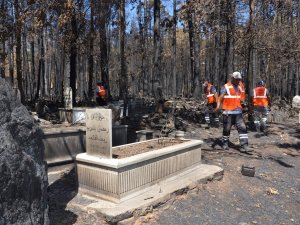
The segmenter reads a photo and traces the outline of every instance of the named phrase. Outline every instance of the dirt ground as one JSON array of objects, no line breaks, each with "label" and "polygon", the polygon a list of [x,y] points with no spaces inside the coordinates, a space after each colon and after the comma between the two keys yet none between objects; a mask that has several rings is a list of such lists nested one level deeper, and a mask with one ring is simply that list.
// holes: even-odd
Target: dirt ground
[{"label": "dirt ground", "polygon": [[183,143],[184,141],[173,139],[175,138],[158,138],[160,139],[150,140],[146,142],[142,142],[137,145],[129,145],[125,147],[124,146],[116,147],[113,152],[113,158],[122,158],[129,157],[134,155],[143,153],[156,150],[162,148],[178,144]]},{"label": "dirt ground", "polygon": [[[270,124],[268,136],[259,136],[254,132],[249,131],[249,144],[254,150],[252,155],[241,154],[236,148],[238,137],[236,130],[232,131],[230,138],[232,144],[227,152],[218,147],[214,150],[211,146],[215,141],[222,136],[222,128],[212,128],[208,129],[202,128],[195,124],[190,124],[185,138],[200,139],[204,142],[202,151],[203,163],[220,165],[225,169],[223,180],[205,183],[192,190],[176,195],[169,201],[143,215],[138,214],[133,217],[118,223],[125,225],[132,224],[136,225],[145,224],[180,225],[185,224],[200,225],[217,225],[222,224],[229,225],[233,224],[244,225],[256,224],[271,225],[287,225],[300,224],[300,126],[297,118],[292,118],[282,123]],[[92,211],[87,211],[82,207],[82,203],[87,205],[91,202],[83,203],[77,195],[75,173],[72,165],[49,168],[49,211],[51,224],[74,224],[78,225],[89,224],[108,224],[98,215]],[[255,177],[242,176],[241,171],[242,165],[255,167]]]}]

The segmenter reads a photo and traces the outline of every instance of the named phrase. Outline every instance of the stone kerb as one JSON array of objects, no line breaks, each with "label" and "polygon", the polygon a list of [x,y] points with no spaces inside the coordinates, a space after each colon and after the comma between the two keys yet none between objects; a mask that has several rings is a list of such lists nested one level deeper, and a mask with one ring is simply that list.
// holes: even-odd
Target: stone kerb
[{"label": "stone kerb", "polygon": [[[79,191],[80,193],[98,197],[104,199],[117,203],[123,201],[147,187],[153,185],[162,180],[173,176],[201,163],[201,146],[203,142],[199,140],[187,140],[185,142],[171,146],[165,147],[152,151],[146,152],[128,157],[117,159],[109,159],[92,156],[85,153],[79,154],[76,157],[76,169],[78,177]],[[128,144],[128,145],[122,147],[128,147],[141,144],[140,142]],[[147,143],[154,140],[148,140]],[[118,147],[114,147],[113,149],[120,148]]]},{"label": "stone kerb", "polygon": [[98,156],[102,158],[112,158],[112,114],[111,109],[86,109],[86,151],[88,155]]}]

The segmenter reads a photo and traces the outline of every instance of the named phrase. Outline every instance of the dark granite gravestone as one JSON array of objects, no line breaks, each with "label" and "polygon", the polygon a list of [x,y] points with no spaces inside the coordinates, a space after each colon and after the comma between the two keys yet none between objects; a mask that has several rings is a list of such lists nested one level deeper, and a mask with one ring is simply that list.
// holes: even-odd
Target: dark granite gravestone
[{"label": "dark granite gravestone", "polygon": [[47,197],[47,188],[48,182],[46,165],[43,160],[43,155],[44,149],[41,138],[42,132],[40,128],[35,124],[33,119],[29,114],[27,110],[17,99],[8,83],[4,79],[0,78],[0,225],[20,224],[24,225],[49,224]]}]

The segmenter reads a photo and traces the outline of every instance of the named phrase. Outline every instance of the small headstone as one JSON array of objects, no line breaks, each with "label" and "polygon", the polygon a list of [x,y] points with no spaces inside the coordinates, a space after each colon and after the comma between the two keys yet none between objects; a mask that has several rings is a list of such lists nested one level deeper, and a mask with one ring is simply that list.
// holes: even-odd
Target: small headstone
[{"label": "small headstone", "polygon": [[300,96],[294,96],[293,101],[292,99],[292,104],[293,108],[297,108],[299,111],[299,121],[298,121],[300,124]]},{"label": "small headstone", "polygon": [[139,141],[144,141],[148,140],[153,139],[153,131],[151,130],[138,130],[140,131],[136,131],[137,136],[137,140],[135,141],[141,142]]},{"label": "small headstone", "polygon": [[112,113],[111,109],[86,109],[86,150],[87,154],[101,157],[106,158],[112,158]]},{"label": "small headstone", "polygon": [[175,138],[179,140],[183,140],[185,135],[184,131],[176,131],[175,134]]},{"label": "small headstone", "polygon": [[293,109],[294,108],[300,109],[300,96],[294,96],[292,102]]},{"label": "small headstone", "polygon": [[72,101],[72,88],[70,87],[66,87],[65,91],[64,92],[64,98],[65,108],[67,109],[71,109],[73,108]]}]

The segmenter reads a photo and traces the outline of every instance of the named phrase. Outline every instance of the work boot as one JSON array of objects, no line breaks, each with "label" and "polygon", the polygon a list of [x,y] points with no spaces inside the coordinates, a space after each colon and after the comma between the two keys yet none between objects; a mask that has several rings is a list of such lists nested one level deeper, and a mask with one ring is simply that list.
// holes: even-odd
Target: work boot
[{"label": "work boot", "polygon": [[207,123],[207,127],[206,125],[205,129],[210,129],[211,127],[211,123]]},{"label": "work boot", "polygon": [[261,129],[261,133],[262,131],[263,135],[268,136],[268,132],[266,126],[262,126]]},{"label": "work boot", "polygon": [[246,153],[251,152],[254,150],[250,148],[249,147],[249,146],[245,144],[245,145],[240,146],[240,152],[242,153]]},{"label": "work boot", "polygon": [[229,150],[228,143],[223,143],[222,148],[224,150]]},{"label": "work boot", "polygon": [[256,132],[259,133],[260,133],[260,125],[257,125],[256,123]]}]

